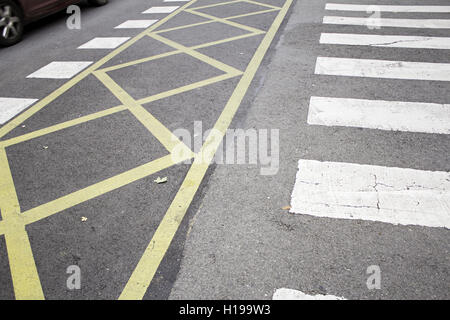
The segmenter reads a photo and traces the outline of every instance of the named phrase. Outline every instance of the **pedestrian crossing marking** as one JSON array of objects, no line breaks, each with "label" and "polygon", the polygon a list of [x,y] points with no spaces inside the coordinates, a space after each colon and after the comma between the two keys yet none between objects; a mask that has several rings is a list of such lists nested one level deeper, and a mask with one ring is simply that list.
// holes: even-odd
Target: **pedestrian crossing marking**
[{"label": "pedestrian crossing marking", "polygon": [[373,129],[441,134],[450,134],[450,104],[441,104],[375,100],[353,99],[326,97],[316,97],[311,97],[308,116],[308,124],[315,125],[356,127]]},{"label": "pedestrian crossing marking", "polygon": [[401,13],[399,12],[408,13],[450,13],[450,6],[426,5],[380,5],[375,3],[371,5],[357,4],[345,4],[331,3],[327,3],[325,7],[326,10],[341,11],[360,11],[367,12],[368,10],[372,10],[376,7],[381,12],[390,12]]},{"label": "pedestrian crossing marking", "polygon": [[404,48],[427,49],[450,49],[450,37],[435,37],[417,36],[395,35],[383,35],[361,34],[326,33],[322,33],[320,39],[321,44],[351,45],[358,46],[386,47],[395,48]]},{"label": "pedestrian crossing marking", "polygon": [[378,60],[368,59],[358,59],[329,57],[318,57],[316,63],[315,74],[322,75],[348,76],[359,77],[379,78],[400,79],[420,80],[439,81],[450,81],[450,63],[444,63],[413,62],[403,61]]},{"label": "pedestrian crossing marking", "polygon": [[450,19],[404,19],[382,18],[373,18],[355,17],[333,16],[324,16],[323,21],[324,24],[349,25],[369,26],[378,27],[387,27],[410,28],[419,28],[442,29],[450,29]]},{"label": "pedestrian crossing marking", "polygon": [[70,79],[93,63],[92,61],[54,61],[32,73],[26,77],[28,78],[53,79]]},{"label": "pedestrian crossing marking", "polygon": [[300,160],[298,164],[298,171],[291,199],[291,212],[319,217],[325,217],[339,219],[355,219],[405,225],[413,225],[450,228],[450,172],[430,171],[336,162],[323,162],[312,160]]},{"label": "pedestrian crossing marking", "polygon": [[15,98],[10,98],[0,97],[0,125],[5,123],[24,110],[37,101],[37,99]]}]

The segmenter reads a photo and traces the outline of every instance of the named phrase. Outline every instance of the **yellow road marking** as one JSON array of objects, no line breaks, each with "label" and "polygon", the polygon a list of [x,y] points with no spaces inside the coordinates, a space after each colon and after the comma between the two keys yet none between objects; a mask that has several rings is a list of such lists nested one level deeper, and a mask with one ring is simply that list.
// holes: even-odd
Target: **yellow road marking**
[{"label": "yellow road marking", "polygon": [[242,74],[242,71],[238,74],[225,74],[221,75],[211,78],[187,85],[182,87],[171,90],[145,98],[138,100],[139,105],[145,104],[161,99],[174,95],[189,91],[198,88],[218,82],[232,78]]},{"label": "yellow road marking", "polygon": [[174,162],[172,155],[167,155],[165,156],[105,180],[52,201],[26,211],[22,214],[24,223],[29,224],[38,221],[69,208],[114,190],[131,183],[144,178],[169,167],[189,159],[189,157],[177,159],[178,162]]},{"label": "yellow road marking", "polygon": [[39,137],[45,135],[68,128],[83,123],[123,111],[127,109],[125,106],[119,106],[111,108],[85,116],[72,120],[71,120],[52,126],[38,130],[16,137],[6,140],[0,141],[0,147],[6,147]]},{"label": "yellow road marking", "polygon": [[[0,129],[0,137],[4,136],[17,126],[67,91],[90,74],[96,75],[109,90],[119,98],[124,105],[115,107],[76,119],[68,121],[0,142],[0,206],[1,212],[0,233],[5,235],[15,294],[17,299],[43,299],[44,297],[25,226],[143,178],[194,156],[191,150],[185,147],[187,152],[183,152],[186,157],[175,162],[170,154],[166,156],[32,209],[21,214],[6,154],[5,147],[122,111],[129,110],[171,152],[182,143],[141,105],[147,103],[196,88],[241,75],[241,71],[200,53],[194,50],[201,48],[266,33],[260,30],[226,20],[234,18],[248,16],[278,10],[278,7],[266,6],[272,9],[224,18],[218,18],[204,14],[208,21],[224,23],[251,32],[248,34],[198,45],[189,48],[157,35],[158,31],[154,31],[175,15],[187,8],[197,0],[193,0],[158,22],[97,62],[37,103]],[[161,41],[178,49],[168,53],[142,59],[140,61],[148,61],[179,53],[186,53],[225,72],[225,74],[148,97],[136,101],[110,78],[104,71],[117,70],[118,66],[98,70],[101,66],[145,36],[156,36]],[[195,156],[194,163],[153,238],[155,247],[151,248],[151,243],[145,252],[120,298],[142,297],[150,282],[201,182],[215,152],[224,135],[220,138],[209,136],[200,153]],[[293,0],[288,0],[283,7],[258,49],[216,124],[215,129],[225,133],[260,63],[272,39]],[[150,268],[143,271],[145,264]],[[126,65],[136,64],[130,62]]]},{"label": "yellow road marking", "polygon": [[[212,20],[209,20],[190,24],[181,26],[164,29],[153,31],[153,33],[162,33],[179,30],[182,29],[190,28],[196,26],[207,24],[215,22],[221,22],[216,19]],[[272,8],[264,10],[249,13],[236,15],[223,18],[221,19],[228,20],[236,19],[240,18],[256,15],[272,12],[281,10],[279,9],[281,8]],[[187,11],[185,10],[185,12],[189,12]]]},{"label": "yellow road marking", "polygon": [[234,3],[242,2],[242,0],[232,0],[234,1],[229,1],[218,3],[207,5],[202,6],[198,7],[192,7],[192,9],[201,9],[213,7],[226,5]]},{"label": "yellow road marking", "polygon": [[200,12],[194,11],[196,10],[185,9],[186,12],[200,16],[204,18],[210,19],[230,26],[245,30],[252,33],[263,33],[265,32],[256,28],[240,24],[236,22],[230,21],[225,18],[220,18]]},{"label": "yellow road marking", "polygon": [[28,237],[23,221],[20,215],[20,209],[14,185],[13,179],[11,175],[5,148],[0,148],[0,207],[3,221],[3,229],[13,284],[16,299],[20,300],[27,299],[44,299],[43,293]]},{"label": "yellow road marking", "polygon": [[205,142],[200,152],[195,156],[194,161],[186,177],[153,237],[142,256],[120,296],[119,299],[142,299],[148,288],[163,258],[201,183],[219,145],[255,75],[264,57],[293,0],[287,0],[258,48],[251,61],[214,127],[221,135],[220,139],[215,135],[210,134]]},{"label": "yellow road marking", "polygon": [[281,7],[276,6],[264,3],[260,3],[256,1],[248,0],[242,0],[240,1],[245,2],[251,4],[262,6],[274,9],[281,9]]},{"label": "yellow road marking", "polygon": [[172,51],[152,56],[135,60],[127,62],[112,66],[100,69],[96,71],[108,72],[116,70],[127,67],[154,60],[160,59],[166,57],[167,57],[181,53],[181,51],[175,50],[176,51]]},{"label": "yellow road marking", "polygon": [[162,144],[170,153],[176,148],[183,148],[185,153],[193,155],[193,152],[183,143],[168,129],[152,115],[124,90],[110,77],[104,72],[97,71],[93,73],[127,108]]},{"label": "yellow road marking", "polygon": [[94,71],[128,48],[142,38],[146,36],[148,32],[157,28],[195,2],[197,0],[192,0],[179,8],[154,24],[147,29],[131,39],[95,63],[90,66],[60,87],[41,100],[12,120],[0,128],[0,138],[3,137],[19,125],[53,101],[89,75]]},{"label": "yellow road marking", "polygon": [[180,44],[156,34],[150,34],[149,36],[161,42],[178,50],[195,58],[216,68],[226,73],[233,74],[237,75],[243,72],[239,70],[203,54],[192,49],[184,46]]},{"label": "yellow road marking", "polygon": [[242,39],[255,36],[262,35],[258,33],[257,34],[253,33],[248,33],[250,34],[245,34],[229,38],[215,41],[205,44],[197,45],[190,48],[195,50],[204,48],[233,41]]}]

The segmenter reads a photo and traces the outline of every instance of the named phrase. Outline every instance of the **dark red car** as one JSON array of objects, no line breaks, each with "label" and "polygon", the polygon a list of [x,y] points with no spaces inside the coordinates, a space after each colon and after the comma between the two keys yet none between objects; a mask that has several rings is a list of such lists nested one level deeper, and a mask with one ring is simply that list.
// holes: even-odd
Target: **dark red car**
[{"label": "dark red car", "polygon": [[[0,0],[0,46],[10,46],[20,41],[22,37],[24,26],[27,23],[62,10],[68,6],[80,2],[80,0]],[[109,0],[88,0],[89,3],[95,6],[105,5]]]}]

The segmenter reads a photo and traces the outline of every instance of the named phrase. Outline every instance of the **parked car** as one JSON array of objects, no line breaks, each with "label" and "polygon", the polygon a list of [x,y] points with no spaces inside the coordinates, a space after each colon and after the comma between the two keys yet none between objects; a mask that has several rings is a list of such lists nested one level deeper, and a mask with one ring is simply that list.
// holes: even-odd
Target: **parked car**
[{"label": "parked car", "polygon": [[[80,0],[0,0],[0,46],[9,46],[15,44],[21,40],[23,35],[24,25],[28,23],[44,17],[62,10],[68,6],[80,2]],[[98,6],[106,4],[109,0],[87,0],[91,5]]]}]

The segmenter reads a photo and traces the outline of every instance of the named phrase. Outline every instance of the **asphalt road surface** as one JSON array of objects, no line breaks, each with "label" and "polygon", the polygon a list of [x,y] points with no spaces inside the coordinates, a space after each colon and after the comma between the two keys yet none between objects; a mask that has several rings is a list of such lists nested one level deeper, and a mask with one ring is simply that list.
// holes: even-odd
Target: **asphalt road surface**
[{"label": "asphalt road surface", "polygon": [[[70,15],[63,12],[27,26],[23,42],[0,51],[0,299],[259,299],[317,297],[356,299],[450,299],[450,245],[450,5],[449,1],[335,0],[257,0],[127,1],[111,0],[107,6],[94,8],[81,3],[81,29],[69,29],[66,22]],[[249,155],[239,164],[227,154],[224,164],[217,160],[229,129],[242,129],[247,135]],[[257,159],[252,162],[251,135],[258,134]],[[270,137],[267,144],[262,143],[264,135]]]}]

